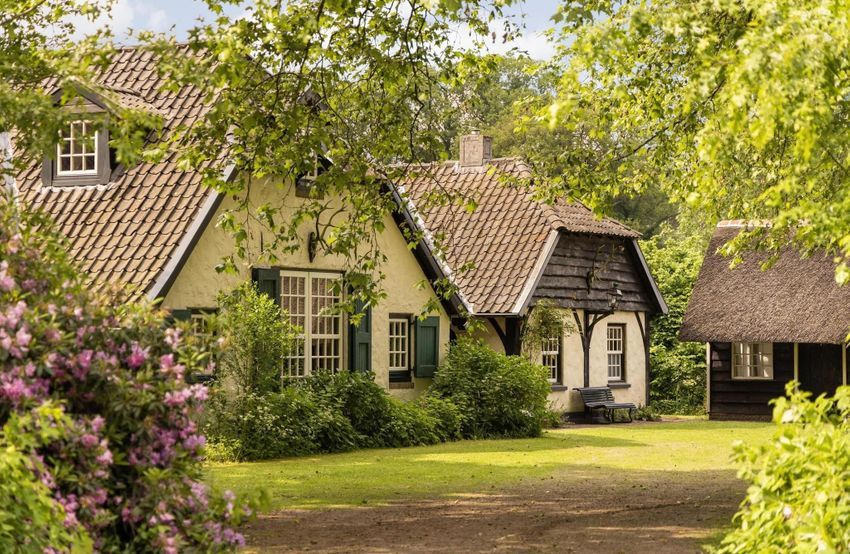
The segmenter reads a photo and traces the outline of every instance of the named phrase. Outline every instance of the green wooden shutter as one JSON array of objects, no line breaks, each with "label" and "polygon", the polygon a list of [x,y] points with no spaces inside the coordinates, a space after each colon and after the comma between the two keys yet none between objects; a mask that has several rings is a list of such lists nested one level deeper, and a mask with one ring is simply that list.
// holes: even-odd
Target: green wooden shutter
[{"label": "green wooden shutter", "polygon": [[280,307],[281,286],[280,271],[279,269],[253,268],[252,273],[252,279],[256,284],[259,291],[269,296]]},{"label": "green wooden shutter", "polygon": [[433,377],[439,361],[439,325],[440,321],[439,317],[428,317],[424,319],[417,319],[415,326],[415,375],[418,377]]},{"label": "green wooden shutter", "polygon": [[187,309],[170,309],[170,320],[175,321],[188,321],[191,317],[191,310]]},{"label": "green wooden shutter", "polygon": [[367,372],[371,371],[371,308],[364,308],[363,301],[357,300],[355,303],[355,310],[357,314],[363,313],[358,325],[350,325],[349,356],[349,366],[351,371],[360,371]]}]

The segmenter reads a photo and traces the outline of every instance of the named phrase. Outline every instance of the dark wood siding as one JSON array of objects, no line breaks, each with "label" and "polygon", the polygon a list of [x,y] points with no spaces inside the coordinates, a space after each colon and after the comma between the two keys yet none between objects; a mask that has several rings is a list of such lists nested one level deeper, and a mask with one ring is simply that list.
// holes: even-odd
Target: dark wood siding
[{"label": "dark wood siding", "polygon": [[773,347],[774,357],[774,378],[770,380],[732,380],[731,343],[710,343],[711,352],[709,415],[711,419],[769,419],[773,408],[768,404],[770,399],[783,396],[786,383],[793,379],[794,367],[793,343],[775,343]]},{"label": "dark wood siding", "polygon": [[562,307],[604,311],[608,309],[609,293],[615,283],[623,294],[618,305],[618,310],[633,311],[652,311],[654,306],[651,294],[629,241],[621,238],[562,233],[535,291],[534,299],[550,299]]}]

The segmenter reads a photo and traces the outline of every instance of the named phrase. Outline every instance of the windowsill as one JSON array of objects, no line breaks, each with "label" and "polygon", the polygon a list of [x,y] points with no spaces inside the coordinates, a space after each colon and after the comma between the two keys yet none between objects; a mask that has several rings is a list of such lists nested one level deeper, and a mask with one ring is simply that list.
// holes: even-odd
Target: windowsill
[{"label": "windowsill", "polygon": [[551,384],[550,388],[551,392],[556,392],[565,391],[569,390],[569,387],[565,385],[559,384]]},{"label": "windowsill", "polygon": [[771,381],[775,379],[772,377],[739,377],[733,376],[732,379],[734,381]]},{"label": "windowsill", "polygon": [[626,382],[608,382],[608,387],[612,389],[626,389],[631,387],[631,384]]}]

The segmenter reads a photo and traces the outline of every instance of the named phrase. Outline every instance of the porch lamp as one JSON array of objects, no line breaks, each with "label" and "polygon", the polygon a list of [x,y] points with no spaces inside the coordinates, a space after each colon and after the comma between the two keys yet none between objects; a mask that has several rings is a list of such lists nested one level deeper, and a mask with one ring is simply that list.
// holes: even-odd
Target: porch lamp
[{"label": "porch lamp", "polygon": [[620,289],[618,283],[614,282],[608,292],[608,305],[611,311],[615,311],[624,293]]}]

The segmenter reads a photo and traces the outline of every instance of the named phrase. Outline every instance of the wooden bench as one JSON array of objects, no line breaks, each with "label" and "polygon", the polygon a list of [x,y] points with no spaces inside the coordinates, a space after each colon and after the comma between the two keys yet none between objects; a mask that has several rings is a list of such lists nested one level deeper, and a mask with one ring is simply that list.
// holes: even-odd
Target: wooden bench
[{"label": "wooden bench", "polygon": [[615,402],[612,390],[608,387],[587,387],[585,388],[575,388],[580,394],[585,407],[585,413],[588,417],[589,421],[594,422],[593,415],[594,411],[602,412],[602,422],[613,423],[614,410],[626,410],[629,418],[629,422],[633,422],[633,417],[632,412],[638,408],[634,403],[621,403]]}]

